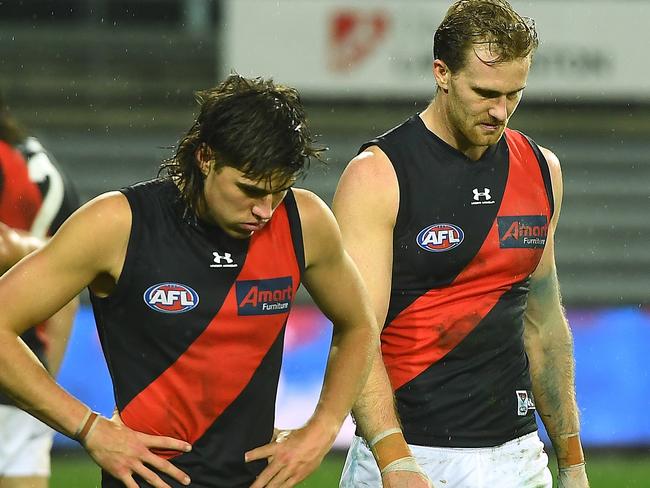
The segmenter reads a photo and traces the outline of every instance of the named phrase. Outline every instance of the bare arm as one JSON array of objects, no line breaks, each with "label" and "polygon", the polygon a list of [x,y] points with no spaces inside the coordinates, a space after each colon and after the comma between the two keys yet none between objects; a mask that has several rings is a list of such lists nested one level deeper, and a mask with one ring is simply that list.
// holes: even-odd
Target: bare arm
[{"label": "bare arm", "polygon": [[75,316],[79,306],[79,300],[76,296],[72,301],[67,304],[45,322],[45,326],[47,337],[47,345],[46,354],[48,370],[55,379],[60,369],[67,346]]},{"label": "bare arm", "polygon": [[[352,160],[342,175],[334,198],[333,209],[340,226],[345,248],[357,265],[368,290],[372,307],[380,330],[386,319],[390,296],[393,255],[393,232],[399,204],[399,192],[397,178],[391,163],[383,152],[377,147],[372,147]],[[369,377],[353,409],[355,420],[365,439],[370,443],[388,432],[394,432],[371,446],[380,470],[394,461],[412,455],[403,437],[395,408],[393,391],[380,352],[373,361]],[[415,488],[428,485],[412,473],[405,471],[399,474],[404,482]],[[384,476],[384,486],[402,486],[394,473],[388,478],[395,478],[394,484]]]},{"label": "bare arm", "polygon": [[351,259],[343,249],[338,227],[332,214],[323,202],[314,195],[303,190],[295,190],[303,231],[306,267],[303,282],[321,311],[333,322],[334,330],[322,391],[315,411],[306,426],[291,433],[282,443],[275,442],[247,453],[247,461],[272,456],[270,464],[260,475],[251,488],[267,486],[280,487],[294,486],[318,466],[332,444],[361,389],[367,375],[371,358],[377,349],[378,340],[373,316],[362,281]]},{"label": "bare arm", "polygon": [[[368,290],[379,332],[384,323],[389,303],[392,267],[392,235],[398,204],[397,181],[389,161],[382,161],[382,155],[366,152],[354,159],[343,173],[333,201],[333,209],[340,226],[345,248],[357,265]],[[380,353],[373,362],[370,376],[353,410],[356,422],[365,438],[370,440],[383,431],[400,427],[394,407],[393,393]]]},{"label": "bare arm", "polygon": [[[59,369],[67,343],[71,328],[78,305],[78,298],[74,299],[46,321],[45,326],[48,339],[48,346],[46,352],[47,362],[50,373],[55,377]],[[0,222],[0,276],[15,264],[30,253],[40,248],[45,244],[44,240],[30,235],[24,232],[13,229]]]},{"label": "bare arm", "polygon": [[[0,280],[0,360],[0,387],[22,408],[60,432],[74,438],[88,417],[89,408],[58,386],[19,337],[30,325],[45,321],[76,297],[83,288],[101,277],[117,277],[120,273],[130,230],[130,210],[124,196],[113,194],[95,200],[83,207],[69,219],[45,246],[29,255],[8,271]],[[186,476],[166,461],[154,455],[147,447],[167,447],[184,451],[188,446],[184,442],[139,434],[101,417],[85,440],[85,446],[96,462],[130,487],[136,487],[131,474],[136,471],[157,487],[168,487],[142,463],[146,462],[181,480]]]},{"label": "bare arm", "polygon": [[555,214],[550,226],[546,245],[541,261],[531,278],[527,309],[524,317],[526,351],[529,358],[534,397],[537,409],[553,444],[561,471],[572,466],[572,472],[565,471],[563,487],[583,488],[589,486],[584,471],[584,460],[579,438],[579,416],[575,396],[573,342],[571,332],[562,307],[554,255],[554,233],[559,215],[562,199],[562,183],[559,162],[554,154],[544,149],[543,151],[551,170],[555,204]]},{"label": "bare arm", "polygon": [[14,229],[1,222],[0,223],[0,275],[4,274],[10,268],[28,254],[39,248],[44,244],[43,240],[31,236],[25,232]]},{"label": "bare arm", "polygon": [[349,413],[367,377],[371,359],[376,356],[378,345],[377,327],[362,279],[352,260],[343,247],[339,228],[329,208],[316,197],[308,192],[297,192],[297,199],[303,211],[300,215],[311,214],[307,218],[303,217],[306,255],[305,286],[320,309],[333,323],[333,337],[321,396],[312,420],[324,419],[327,424],[332,424],[335,430],[331,438],[332,442],[342,423]]}]

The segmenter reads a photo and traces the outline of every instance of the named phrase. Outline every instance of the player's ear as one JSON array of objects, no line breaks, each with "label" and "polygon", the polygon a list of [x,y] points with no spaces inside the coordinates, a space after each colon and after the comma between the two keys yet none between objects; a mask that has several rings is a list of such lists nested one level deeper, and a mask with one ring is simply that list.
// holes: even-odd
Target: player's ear
[{"label": "player's ear", "polygon": [[449,83],[449,79],[451,76],[449,69],[445,62],[439,59],[435,59],[433,62],[432,71],[438,87],[445,92],[447,92]]},{"label": "player's ear", "polygon": [[207,144],[203,143],[197,149],[195,153],[196,162],[201,172],[204,176],[208,175],[214,161],[214,156],[211,149]]}]

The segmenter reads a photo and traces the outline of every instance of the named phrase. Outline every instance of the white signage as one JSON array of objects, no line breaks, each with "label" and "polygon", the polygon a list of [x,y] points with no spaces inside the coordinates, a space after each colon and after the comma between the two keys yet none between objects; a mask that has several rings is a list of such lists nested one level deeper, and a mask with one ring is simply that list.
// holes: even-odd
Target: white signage
[{"label": "white signage", "polygon": [[[435,86],[431,71],[433,34],[451,2],[412,0],[407,1],[367,0],[229,0],[224,3],[222,51],[224,74],[232,70],[247,76],[264,76],[297,87],[304,96],[335,97],[381,97],[401,99],[429,98],[434,94]],[[650,5],[646,2],[630,0],[613,2],[568,0],[524,1],[513,2],[519,12],[535,19],[541,41],[529,80],[526,97],[541,100],[561,99],[571,101],[650,99],[650,64],[646,60],[650,39]]]}]

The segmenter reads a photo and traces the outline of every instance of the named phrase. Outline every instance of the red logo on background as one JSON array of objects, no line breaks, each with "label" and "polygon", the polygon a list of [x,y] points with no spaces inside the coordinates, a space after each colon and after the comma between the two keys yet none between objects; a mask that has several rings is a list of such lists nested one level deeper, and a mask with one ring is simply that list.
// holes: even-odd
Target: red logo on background
[{"label": "red logo on background", "polygon": [[335,13],[331,19],[330,32],[330,67],[335,71],[350,71],[358,65],[379,45],[388,29],[388,15],[384,12],[379,11],[367,12],[356,10],[348,10]]}]

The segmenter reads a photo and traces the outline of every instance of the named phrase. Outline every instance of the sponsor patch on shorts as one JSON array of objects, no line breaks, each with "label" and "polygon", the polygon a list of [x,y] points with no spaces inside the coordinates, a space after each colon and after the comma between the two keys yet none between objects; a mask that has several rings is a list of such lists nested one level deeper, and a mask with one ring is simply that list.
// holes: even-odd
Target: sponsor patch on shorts
[{"label": "sponsor patch on shorts", "polygon": [[533,215],[531,216],[500,216],[497,218],[500,244],[500,248],[542,248],[545,246],[548,232],[548,220],[546,216],[540,215]]},{"label": "sponsor patch on shorts", "polygon": [[245,280],[236,282],[236,293],[238,308],[238,315],[259,315],[280,314],[289,312],[293,297],[293,286],[291,276],[261,280]]}]

